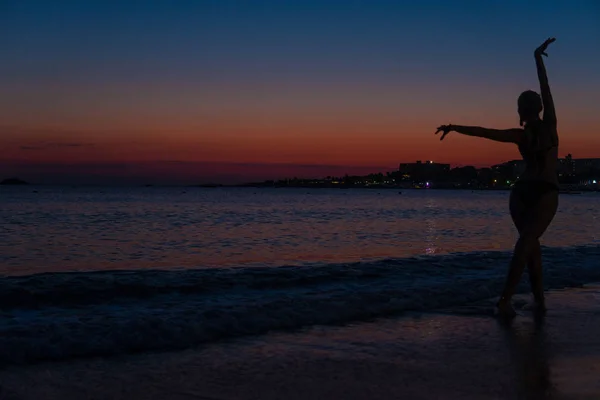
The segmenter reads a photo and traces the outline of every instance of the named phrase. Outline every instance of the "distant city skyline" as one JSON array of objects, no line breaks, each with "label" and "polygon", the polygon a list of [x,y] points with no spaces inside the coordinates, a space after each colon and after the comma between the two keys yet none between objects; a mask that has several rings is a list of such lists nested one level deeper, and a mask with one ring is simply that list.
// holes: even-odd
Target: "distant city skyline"
[{"label": "distant city skyline", "polygon": [[[115,164],[108,175],[101,174],[106,170],[106,165],[68,165],[60,164],[43,166],[49,171],[50,180],[42,175],[35,179],[24,179],[35,175],[27,174],[2,176],[1,173],[7,171],[6,166],[0,163],[0,180],[14,178],[23,179],[28,183],[41,184],[76,185],[100,184],[135,185],[146,184],[171,185],[223,184],[227,185],[244,184],[253,182],[274,181],[296,178],[301,179],[323,179],[327,177],[359,176],[392,173],[417,165],[431,165],[440,167],[447,172],[452,168],[473,167],[479,170],[511,165],[514,170],[522,170],[525,162],[521,159],[514,159],[495,164],[476,165],[440,163],[430,160],[417,160],[399,163],[394,167],[355,167],[311,165],[306,166],[278,164],[272,166],[272,173],[265,178],[262,172],[252,180],[252,174],[238,175],[227,175],[227,168],[231,168],[231,164],[225,164],[218,166],[214,172],[204,179],[173,174],[169,178],[165,178],[160,175],[149,176],[144,174],[145,168],[137,168],[133,165],[121,164]],[[567,172],[571,169],[579,168],[600,170],[600,158],[577,158],[569,154],[564,157],[559,158],[558,172]],[[192,166],[174,162],[164,163],[163,168],[159,168],[159,172],[169,172],[169,167],[176,167]],[[330,173],[323,175],[319,175],[321,169],[327,169]],[[282,175],[281,171],[293,171],[292,174]],[[304,168],[303,173],[298,174],[298,168]],[[243,166],[238,164],[234,166],[234,170]],[[252,168],[252,165],[245,165],[246,168]],[[114,179],[120,174],[120,179]],[[34,165],[33,170],[39,168]],[[23,169],[29,166],[23,165]]]},{"label": "distant city skyline", "polygon": [[525,89],[539,90],[533,56],[534,49],[549,36],[557,37],[546,63],[558,113],[561,156],[600,157],[600,114],[596,111],[600,100],[600,52],[594,51],[600,42],[600,3],[594,0],[564,1],[509,1],[500,2],[425,0],[417,2],[306,0],[298,3],[284,0],[167,2],[159,0],[139,2],[10,0],[0,2],[0,44],[4,51],[0,71],[0,176],[50,183],[92,183],[213,182],[234,183],[288,176],[309,177],[391,170],[400,162],[421,159],[459,165],[489,166],[520,157],[515,146],[451,134],[443,143],[433,134],[437,125],[450,123],[498,128],[518,127],[516,98]]}]

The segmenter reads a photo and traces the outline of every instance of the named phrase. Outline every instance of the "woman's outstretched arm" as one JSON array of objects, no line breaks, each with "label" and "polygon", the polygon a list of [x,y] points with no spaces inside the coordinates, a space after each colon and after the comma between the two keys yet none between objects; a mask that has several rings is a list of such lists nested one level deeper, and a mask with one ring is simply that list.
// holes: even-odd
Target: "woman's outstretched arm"
[{"label": "woman's outstretched arm", "polygon": [[440,140],[443,140],[448,133],[452,131],[469,136],[485,138],[499,142],[512,143],[518,143],[522,140],[523,130],[519,128],[507,129],[492,129],[474,126],[447,125],[443,125],[437,128],[436,134],[443,131],[443,133]]},{"label": "woman's outstretched arm", "polygon": [[550,44],[556,40],[555,38],[550,38],[544,42],[541,46],[536,49],[534,53],[540,87],[544,110],[544,121],[556,125],[557,121],[554,103],[548,81],[546,70],[542,56],[547,56],[545,51],[549,44]]}]

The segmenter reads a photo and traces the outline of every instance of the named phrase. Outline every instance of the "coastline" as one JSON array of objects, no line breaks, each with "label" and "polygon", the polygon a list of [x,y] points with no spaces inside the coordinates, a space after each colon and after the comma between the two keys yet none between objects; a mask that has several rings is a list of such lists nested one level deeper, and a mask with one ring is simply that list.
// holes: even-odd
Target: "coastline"
[{"label": "coastline", "polygon": [[[227,184],[154,184],[130,185],[82,184],[56,184],[32,183],[26,182],[22,184],[0,184],[0,186],[7,187],[15,187],[33,190],[39,188],[69,188],[73,189],[86,188],[107,189],[111,188],[128,189],[159,189],[163,188],[178,189],[226,189],[230,188],[239,189],[324,189],[329,190],[333,189],[342,190],[396,190],[425,191],[429,190],[442,191],[469,191],[473,192],[486,191],[509,191],[513,188],[509,186],[488,187],[484,186],[467,186],[433,185],[426,187],[422,186],[404,185],[379,185],[375,184],[367,185],[335,184],[337,185],[317,184],[302,184],[278,185],[259,183]],[[576,194],[600,192],[600,188],[592,187],[585,185],[573,185],[561,184],[560,192],[564,194]]]},{"label": "coastline", "polygon": [[[211,344],[186,351],[84,359],[6,368],[0,371],[0,382],[8,398],[25,400],[30,399],[217,399],[368,399],[408,398],[413,399],[514,399],[520,395],[526,398],[591,399],[600,397],[600,304],[600,285],[590,285],[580,288],[548,292],[548,313],[544,321],[539,322],[526,310],[508,327],[487,316],[464,311],[469,307],[456,307],[443,311],[412,313],[406,316],[334,327],[318,326],[291,333],[275,333]],[[515,301],[522,304],[528,297],[517,296]]]},{"label": "coastline", "polygon": [[[250,185],[228,185],[212,186],[196,185],[191,187],[212,188],[252,188],[259,189],[263,188],[278,189],[355,189],[378,190],[415,190],[422,191],[426,190],[455,191],[510,191],[513,187],[500,187],[496,188],[490,187],[431,187],[426,188],[422,187],[380,186],[373,185],[369,186],[344,186],[340,185],[336,186],[312,186],[308,185],[304,186],[272,186]],[[560,189],[560,193],[569,194],[576,194],[596,192],[600,192],[600,189],[593,189],[582,187],[584,188],[572,189]]]}]

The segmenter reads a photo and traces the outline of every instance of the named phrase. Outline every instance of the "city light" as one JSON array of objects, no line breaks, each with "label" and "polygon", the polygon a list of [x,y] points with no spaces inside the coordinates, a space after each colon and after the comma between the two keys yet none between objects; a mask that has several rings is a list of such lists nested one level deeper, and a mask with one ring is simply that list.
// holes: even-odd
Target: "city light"
[{"label": "city light", "polygon": [[[510,190],[514,183],[519,181],[526,167],[526,163],[521,160],[511,161],[489,167],[478,168],[469,165],[452,167],[450,164],[436,163],[430,160],[424,161],[418,161],[410,163],[400,163],[397,169],[392,171],[373,173],[363,176],[328,177],[324,179],[287,179],[275,181],[273,180],[255,184],[262,186],[332,187],[406,188],[423,189],[455,189]],[[599,191],[598,185],[600,173],[600,159],[574,159],[569,155],[564,159],[560,159],[561,165],[556,172],[561,190],[586,190]]]}]

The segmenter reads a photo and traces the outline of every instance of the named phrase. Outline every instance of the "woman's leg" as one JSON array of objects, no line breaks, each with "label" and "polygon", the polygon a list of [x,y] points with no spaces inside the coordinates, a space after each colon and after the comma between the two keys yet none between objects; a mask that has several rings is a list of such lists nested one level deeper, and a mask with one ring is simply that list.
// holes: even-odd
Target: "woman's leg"
[{"label": "woman's leg", "polygon": [[[545,309],[542,266],[541,249],[540,242],[538,240],[528,260],[527,264],[531,289],[535,301],[538,308]],[[517,187],[511,193],[509,206],[512,219],[515,226],[520,235],[524,227],[525,221],[528,211],[525,203],[521,200],[521,196]]]},{"label": "woman's leg", "polygon": [[[514,224],[517,229],[520,237],[525,225],[525,220],[529,210],[526,201],[526,188],[522,186],[514,187],[511,192],[509,204],[510,214]],[[498,311],[505,315],[516,315],[516,313],[510,304],[511,303],[505,304],[502,310],[500,308],[501,305],[499,301],[498,306]]]},{"label": "woman's leg", "polygon": [[[552,191],[544,194],[540,197],[535,206],[528,209],[521,224],[520,236],[515,246],[508,274],[503,292],[500,300],[498,306],[500,312],[509,316],[516,314],[511,305],[511,299],[517,286],[527,263],[533,261],[533,257],[537,257],[536,251],[540,248],[539,239],[551,222],[555,215],[558,205],[558,191]],[[511,216],[525,209],[524,205],[511,195]],[[541,275],[536,275],[534,270],[534,277],[532,280],[532,286],[535,282],[537,292],[539,289],[541,281]],[[534,294],[539,296],[539,292]],[[541,262],[539,270],[541,271]]]},{"label": "woman's leg", "polygon": [[545,305],[543,281],[543,273],[541,253],[541,246],[538,239],[534,248],[533,248],[527,265],[529,274],[530,285],[537,309],[543,310],[545,309]]}]

